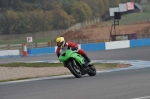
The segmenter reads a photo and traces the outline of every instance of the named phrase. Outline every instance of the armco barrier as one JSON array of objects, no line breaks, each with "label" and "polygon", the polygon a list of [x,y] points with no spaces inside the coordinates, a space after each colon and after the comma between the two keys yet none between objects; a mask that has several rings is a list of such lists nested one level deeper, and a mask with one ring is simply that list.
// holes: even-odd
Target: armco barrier
[{"label": "armco barrier", "polygon": [[51,53],[55,53],[55,47],[48,47],[46,48],[34,48],[28,49],[28,54],[31,54],[29,55],[34,54],[42,54]]},{"label": "armco barrier", "polygon": [[19,50],[0,50],[0,56],[15,56],[20,55]]},{"label": "armco barrier", "polygon": [[91,44],[81,44],[81,48],[85,50],[86,51],[92,51],[101,50],[105,50],[105,43],[93,43]]},{"label": "armco barrier", "polygon": [[130,41],[128,40],[124,41],[118,41],[108,42],[104,43],[106,44],[106,50],[113,49],[127,48],[131,47],[130,46]]},{"label": "armco barrier", "polygon": [[[104,50],[114,49],[127,48],[132,47],[145,46],[149,46],[150,44],[150,39],[141,39],[139,40],[133,40],[129,41],[131,40],[119,41],[110,42],[102,43],[96,43],[86,44],[82,44],[80,45],[82,49],[86,50],[84,51],[89,51]],[[29,49],[28,52],[30,54],[38,54],[51,53],[55,53],[56,47],[51,47],[47,48],[42,48],[38,49],[38,48],[33,49]]]},{"label": "armco barrier", "polygon": [[[29,55],[34,54],[32,55],[37,54],[46,54],[55,53],[56,47],[48,47],[46,48],[34,48],[28,49],[28,53]],[[86,51],[92,51],[101,50],[105,50],[105,43],[95,43],[91,44],[82,44],[78,46]]]},{"label": "armco barrier", "polygon": [[[132,40],[128,41],[130,40],[122,41],[107,42],[105,43],[97,43],[85,44],[81,44],[80,47],[86,51],[90,51],[103,50],[115,49],[124,48],[134,47],[145,46],[150,46],[150,39],[141,39],[137,40]],[[48,47],[46,48],[34,48],[28,49],[28,54],[32,55],[39,54],[46,54],[55,53],[55,47]],[[4,56],[17,55],[19,54],[19,50],[13,51],[15,50],[7,50],[5,51],[0,51],[0,56]]]},{"label": "armco barrier", "polygon": [[134,47],[143,46],[150,46],[150,39],[140,39],[138,40],[130,40],[130,47]]}]

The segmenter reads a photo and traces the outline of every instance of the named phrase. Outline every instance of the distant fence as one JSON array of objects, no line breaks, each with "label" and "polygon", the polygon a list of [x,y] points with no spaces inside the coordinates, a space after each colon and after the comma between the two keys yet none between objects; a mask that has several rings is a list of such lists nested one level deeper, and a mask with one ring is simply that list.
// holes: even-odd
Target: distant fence
[{"label": "distant fence", "polygon": [[[78,44],[86,44],[93,43],[104,42],[108,42],[111,40],[107,39],[76,39],[72,40],[69,41],[72,41]],[[49,47],[56,46],[56,42],[54,41],[50,42],[46,42],[40,43],[27,43],[26,46],[27,44],[27,48],[38,48]],[[19,49],[21,54],[23,51],[22,52],[23,48],[23,44],[9,44],[7,45],[0,45],[0,50],[12,50]]]},{"label": "distant fence", "polygon": [[0,40],[8,40],[21,39],[26,39],[27,37],[40,38],[46,38],[50,37],[48,38],[57,37],[58,35],[62,35],[64,32],[65,34],[65,30],[56,30],[52,31],[48,31],[35,33],[28,33],[20,34],[6,35],[0,35]]},{"label": "distant fence", "polygon": [[[106,42],[110,42],[110,39],[70,39],[72,40],[68,40],[66,41],[70,41],[74,42],[78,44],[84,44],[95,43]],[[49,47],[56,46],[56,42],[55,41],[51,41],[51,42],[36,43],[27,43],[27,48],[38,48]],[[23,44],[10,44],[6,45],[0,45],[0,50],[12,50],[19,49],[20,51],[21,52],[22,52],[23,46]],[[137,36],[137,39],[150,38],[150,33],[149,32],[147,33],[141,33],[143,32],[139,33]],[[117,39],[120,40],[128,40],[128,38],[123,38],[121,39]]]},{"label": "distant fence", "polygon": [[96,18],[98,19],[95,19],[79,23],[76,23],[76,24],[72,26],[67,29],[58,30],[48,31],[33,33],[25,33],[23,34],[24,33],[20,34],[4,35],[0,35],[0,40],[7,40],[22,39],[26,39],[27,37],[40,38],[46,38],[50,37],[51,38],[55,38],[63,34],[68,31],[73,30],[81,29],[82,28],[87,27],[100,22],[100,18]]},{"label": "distant fence", "polygon": [[[104,42],[108,42],[111,40],[107,39],[76,39],[72,40],[69,40],[78,44],[84,44],[95,43]],[[26,44],[27,48],[40,48],[49,47],[56,46],[56,42],[54,41],[50,42],[46,42],[40,43],[28,43]],[[23,49],[23,44],[9,44],[7,45],[0,45],[0,50],[12,50],[19,49],[19,50],[22,55]]]},{"label": "distant fence", "polygon": [[67,29],[66,30],[66,31],[75,30],[82,28],[84,28],[90,26],[94,24],[96,24],[100,22],[101,22],[101,18],[97,18],[92,20],[91,20],[80,23],[76,23],[76,24]]}]

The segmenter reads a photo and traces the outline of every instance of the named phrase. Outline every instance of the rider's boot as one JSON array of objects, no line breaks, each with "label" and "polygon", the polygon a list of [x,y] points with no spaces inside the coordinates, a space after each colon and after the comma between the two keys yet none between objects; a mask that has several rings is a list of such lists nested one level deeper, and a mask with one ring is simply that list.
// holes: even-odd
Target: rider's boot
[{"label": "rider's boot", "polygon": [[85,64],[82,65],[85,71],[88,72],[89,72],[89,68],[90,70],[89,66],[88,66]]},{"label": "rider's boot", "polygon": [[93,65],[91,61],[87,55],[83,55],[83,57],[87,60],[88,64],[88,66],[89,66]]}]

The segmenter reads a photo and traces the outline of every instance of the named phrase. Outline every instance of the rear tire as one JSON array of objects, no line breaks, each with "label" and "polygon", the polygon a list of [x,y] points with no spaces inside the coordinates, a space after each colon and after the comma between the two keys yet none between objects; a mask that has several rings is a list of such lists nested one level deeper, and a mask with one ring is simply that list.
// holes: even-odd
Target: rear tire
[{"label": "rear tire", "polygon": [[68,70],[69,69],[73,75],[77,78],[81,78],[81,74],[82,76],[80,68],[78,65],[74,66],[73,63],[74,60],[70,61],[67,63]]},{"label": "rear tire", "polygon": [[95,76],[96,74],[96,70],[93,64],[91,67],[90,65],[90,70],[88,74],[90,76]]}]

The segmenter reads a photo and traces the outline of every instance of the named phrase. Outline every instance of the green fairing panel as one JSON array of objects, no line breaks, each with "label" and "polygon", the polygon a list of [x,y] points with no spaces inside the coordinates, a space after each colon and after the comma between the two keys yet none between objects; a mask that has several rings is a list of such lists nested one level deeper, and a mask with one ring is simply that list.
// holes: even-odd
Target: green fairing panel
[{"label": "green fairing panel", "polygon": [[[68,60],[68,57],[69,59],[72,53],[72,51],[71,50],[67,50],[66,52],[61,55],[60,55],[58,59],[59,59],[59,61],[63,62],[67,60]],[[65,54],[65,55],[64,56],[64,54]]]},{"label": "green fairing panel", "polygon": [[64,63],[66,61],[70,58],[74,58],[80,65],[84,64],[84,60],[82,56],[80,54],[76,53],[71,50],[67,50],[66,52],[61,55],[60,54],[59,61],[60,61]]},{"label": "green fairing panel", "polygon": [[76,53],[72,53],[70,57],[74,58],[77,62],[79,62],[80,65],[84,64],[84,60],[82,56],[81,55]]}]

